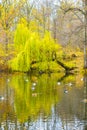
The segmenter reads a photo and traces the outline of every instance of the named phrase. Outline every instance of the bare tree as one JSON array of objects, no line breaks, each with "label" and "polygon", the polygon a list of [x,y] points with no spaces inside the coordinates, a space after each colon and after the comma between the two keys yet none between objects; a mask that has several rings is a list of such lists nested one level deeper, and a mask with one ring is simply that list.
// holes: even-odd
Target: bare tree
[{"label": "bare tree", "polygon": [[[76,26],[75,30],[71,30],[71,34],[74,34],[79,33],[80,35],[80,32],[83,36],[82,38],[81,36],[81,42],[84,43],[84,68],[87,68],[87,0],[84,0],[78,1],[76,4],[74,0],[74,3],[69,0],[70,1],[65,0],[61,0],[60,2],[61,4],[60,5],[60,9],[64,12],[65,16],[64,17],[68,14],[70,16],[69,14],[72,13],[70,14],[74,14],[74,18],[77,17],[78,22],[79,20],[79,25],[77,22],[77,28]],[[83,39],[84,36],[84,40]]]}]

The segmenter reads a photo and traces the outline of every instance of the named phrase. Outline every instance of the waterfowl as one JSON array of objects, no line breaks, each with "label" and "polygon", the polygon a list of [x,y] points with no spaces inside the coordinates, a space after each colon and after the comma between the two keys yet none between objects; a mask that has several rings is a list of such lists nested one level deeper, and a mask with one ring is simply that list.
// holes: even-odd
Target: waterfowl
[{"label": "waterfowl", "polygon": [[67,94],[68,92],[68,90],[64,90],[64,93]]},{"label": "waterfowl", "polygon": [[58,82],[57,81],[57,85],[60,85],[62,83]]},{"label": "waterfowl", "polygon": [[4,97],[2,96],[0,96],[0,101],[4,100]]},{"label": "waterfowl", "polygon": [[71,86],[74,84],[70,83],[67,85]]},{"label": "waterfowl", "polygon": [[36,85],[35,81],[33,84],[32,82],[32,86],[36,86]]},{"label": "waterfowl", "polygon": [[7,79],[7,82],[10,82],[10,79]]},{"label": "waterfowl", "polygon": [[32,93],[33,98],[34,97],[37,97],[37,93]]},{"label": "waterfowl", "polygon": [[81,78],[81,81],[85,80],[83,79],[85,78]]},{"label": "waterfowl", "polygon": [[26,79],[24,80],[27,82],[30,80]]},{"label": "waterfowl", "polygon": [[35,87],[34,86],[30,89],[35,90]]}]

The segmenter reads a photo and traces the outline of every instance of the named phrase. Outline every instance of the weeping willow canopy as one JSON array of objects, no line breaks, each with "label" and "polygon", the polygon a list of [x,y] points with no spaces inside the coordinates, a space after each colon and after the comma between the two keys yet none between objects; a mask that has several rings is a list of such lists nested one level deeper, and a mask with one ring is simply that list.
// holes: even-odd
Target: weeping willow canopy
[{"label": "weeping willow canopy", "polygon": [[53,57],[53,52],[59,52],[57,51],[61,49],[61,47],[58,43],[57,45],[54,40],[51,36],[49,32],[46,32],[43,38],[40,37],[37,32],[32,32],[32,31],[28,29],[26,25],[22,23],[23,24],[18,24],[17,28],[14,35],[14,42],[15,48],[17,52],[17,54],[15,58],[9,62],[9,65],[12,70],[25,72],[30,71],[31,67],[32,67],[32,63],[36,62],[37,64],[38,62],[38,68],[41,69],[48,69],[49,65],[49,62],[51,62]]}]

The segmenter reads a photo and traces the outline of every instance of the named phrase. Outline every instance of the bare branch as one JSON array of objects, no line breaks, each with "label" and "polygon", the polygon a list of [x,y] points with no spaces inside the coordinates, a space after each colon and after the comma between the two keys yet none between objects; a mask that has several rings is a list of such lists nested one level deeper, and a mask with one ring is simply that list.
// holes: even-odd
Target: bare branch
[{"label": "bare branch", "polygon": [[60,7],[64,12],[65,13],[66,13],[70,11],[76,11],[81,12],[84,16],[86,13],[84,11],[79,8],[73,8],[71,7],[67,9],[65,7],[65,9],[61,7]]}]

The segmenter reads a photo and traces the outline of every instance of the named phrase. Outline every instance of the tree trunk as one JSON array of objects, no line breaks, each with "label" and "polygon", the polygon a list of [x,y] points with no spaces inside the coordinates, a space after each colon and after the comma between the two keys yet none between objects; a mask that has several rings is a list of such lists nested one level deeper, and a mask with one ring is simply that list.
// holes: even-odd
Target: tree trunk
[{"label": "tree trunk", "polygon": [[85,38],[84,42],[85,40],[84,47],[84,68],[87,68],[87,0],[85,0]]},{"label": "tree trunk", "polygon": [[56,42],[57,35],[56,37],[57,33],[56,35],[57,30],[56,19],[54,19],[53,22],[54,22],[54,26],[53,30],[54,34],[54,39]]}]

